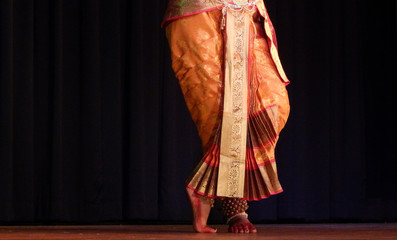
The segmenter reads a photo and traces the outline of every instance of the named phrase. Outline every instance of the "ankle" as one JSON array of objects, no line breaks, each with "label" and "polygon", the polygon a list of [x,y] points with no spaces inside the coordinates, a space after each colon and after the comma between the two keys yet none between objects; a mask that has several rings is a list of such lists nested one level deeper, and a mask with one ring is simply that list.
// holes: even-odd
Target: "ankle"
[{"label": "ankle", "polygon": [[247,220],[248,222],[248,214],[244,212],[240,213],[238,213],[228,218],[226,222],[229,225],[233,225],[235,222]]},{"label": "ankle", "polygon": [[221,208],[225,218],[228,224],[233,218],[234,218],[242,216],[246,218],[249,216],[244,212],[248,209],[248,205],[247,201],[239,198],[221,198],[220,201]]}]

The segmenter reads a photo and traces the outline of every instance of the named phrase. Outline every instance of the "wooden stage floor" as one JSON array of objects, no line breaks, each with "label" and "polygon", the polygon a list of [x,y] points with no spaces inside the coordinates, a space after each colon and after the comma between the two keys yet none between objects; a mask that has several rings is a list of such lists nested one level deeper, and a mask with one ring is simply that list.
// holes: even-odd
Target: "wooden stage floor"
[{"label": "wooden stage floor", "polygon": [[0,240],[11,240],[69,240],[118,240],[141,239],[159,239],[163,240],[170,239],[174,240],[191,239],[242,239],[291,240],[327,240],[331,239],[340,240],[397,240],[397,223],[378,223],[376,224],[280,224],[256,225],[259,233],[251,234],[237,234],[227,233],[227,229],[225,225],[217,225],[218,233],[212,234],[203,234],[193,233],[191,225],[83,225],[61,226],[0,226]]}]

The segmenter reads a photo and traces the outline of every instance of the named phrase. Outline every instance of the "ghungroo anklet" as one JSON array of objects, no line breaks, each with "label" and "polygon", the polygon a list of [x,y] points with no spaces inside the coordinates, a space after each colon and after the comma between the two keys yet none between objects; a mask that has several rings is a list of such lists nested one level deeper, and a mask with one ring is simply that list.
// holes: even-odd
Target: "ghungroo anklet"
[{"label": "ghungroo anklet", "polygon": [[234,218],[238,216],[244,216],[248,218],[248,214],[244,213],[248,208],[248,204],[246,200],[243,200],[239,198],[221,198],[219,199],[222,211],[228,223]]},{"label": "ghungroo anklet", "polygon": [[212,206],[210,207],[214,207],[214,202],[215,202],[214,198],[209,197],[200,195],[199,196],[202,200],[210,205]]},{"label": "ghungroo anklet", "polygon": [[248,220],[248,214],[244,212],[245,213],[239,213],[227,219],[226,224],[229,224],[230,222],[231,221],[235,218],[239,216],[243,216],[247,218]]}]

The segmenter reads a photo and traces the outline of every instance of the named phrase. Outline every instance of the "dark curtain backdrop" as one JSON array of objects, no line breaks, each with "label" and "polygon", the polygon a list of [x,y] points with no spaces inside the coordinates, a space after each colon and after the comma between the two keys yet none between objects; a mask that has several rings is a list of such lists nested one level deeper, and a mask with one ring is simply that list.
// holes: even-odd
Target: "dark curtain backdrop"
[{"label": "dark curtain backdrop", "polygon": [[[69,222],[78,223],[105,222],[189,222],[192,215],[184,191],[184,182],[201,156],[200,142],[171,68],[169,51],[164,32],[160,25],[166,5],[166,0],[80,0],[0,0],[0,222],[4,224]],[[291,115],[277,148],[279,176],[285,192],[266,200],[252,203],[248,212],[254,222],[397,221],[397,175],[395,110],[396,30],[396,1],[382,1],[375,4],[357,0],[266,0],[268,9],[277,31],[281,58],[291,82],[288,87],[291,103]],[[210,223],[223,221],[215,208],[210,217]]]}]

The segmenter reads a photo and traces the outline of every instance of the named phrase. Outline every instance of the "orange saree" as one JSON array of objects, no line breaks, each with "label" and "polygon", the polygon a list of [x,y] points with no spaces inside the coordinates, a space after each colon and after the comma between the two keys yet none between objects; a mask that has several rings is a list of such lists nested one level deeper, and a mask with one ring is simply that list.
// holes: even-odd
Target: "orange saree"
[{"label": "orange saree", "polygon": [[283,191],[278,179],[275,157],[275,149],[279,134],[285,125],[289,114],[289,101],[286,86],[289,82],[283,70],[278,56],[274,30],[268,17],[263,1],[256,1],[254,5],[242,13],[227,9],[215,2],[207,0],[180,1],[170,1],[164,23],[171,51],[172,67],[178,80],[192,118],[197,128],[202,144],[204,155],[187,181],[187,186],[200,195],[211,197],[235,197],[247,200],[259,200]]}]

